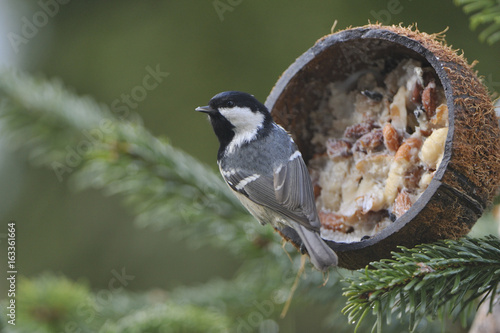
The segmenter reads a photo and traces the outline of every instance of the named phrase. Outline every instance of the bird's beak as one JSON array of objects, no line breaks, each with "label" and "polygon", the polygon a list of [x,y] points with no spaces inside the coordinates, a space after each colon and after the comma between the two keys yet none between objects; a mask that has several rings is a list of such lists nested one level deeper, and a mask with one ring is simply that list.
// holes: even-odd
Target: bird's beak
[{"label": "bird's beak", "polygon": [[202,107],[198,107],[194,110],[196,111],[205,113],[209,114],[214,112],[217,111],[213,109],[209,106],[200,106]]}]

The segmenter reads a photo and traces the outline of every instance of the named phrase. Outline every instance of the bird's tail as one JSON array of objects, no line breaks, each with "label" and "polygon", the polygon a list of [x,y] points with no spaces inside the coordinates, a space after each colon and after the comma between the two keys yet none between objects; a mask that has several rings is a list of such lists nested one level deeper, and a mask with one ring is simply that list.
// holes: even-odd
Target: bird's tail
[{"label": "bird's tail", "polygon": [[323,272],[327,270],[331,266],[337,266],[338,262],[338,258],[334,251],[326,244],[317,232],[308,229],[301,225],[297,224],[295,228],[294,228],[300,237],[308,252],[311,261],[316,268],[317,269]]}]

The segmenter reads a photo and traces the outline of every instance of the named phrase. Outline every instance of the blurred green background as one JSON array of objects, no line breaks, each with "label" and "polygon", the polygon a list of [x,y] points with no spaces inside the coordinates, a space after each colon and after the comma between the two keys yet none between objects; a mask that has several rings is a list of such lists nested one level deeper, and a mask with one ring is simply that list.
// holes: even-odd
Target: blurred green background
[{"label": "blurred green background", "polygon": [[[469,61],[478,60],[477,68],[491,90],[500,89],[500,42],[492,46],[478,41],[478,31],[470,31],[468,17],[451,0],[441,1],[384,0],[376,1],[228,1],[99,1],[95,0],[51,1],[0,0],[0,65],[16,67],[51,78],[58,78],[79,95],[88,95],[105,104],[125,107],[140,114],[146,127],[155,134],[168,137],[173,144],[216,169],[217,142],[205,117],[193,112],[196,106],[205,105],[214,94],[226,90],[245,90],[264,101],[280,74],[318,39],[329,32],[334,21],[338,20],[336,30],[377,21],[387,24],[417,24],[421,32],[436,33],[449,27],[445,40],[455,48],[463,49]],[[72,279],[85,278],[94,290],[106,288],[114,270],[122,270],[135,277],[126,288],[132,291],[159,288],[169,291],[178,286],[193,286],[217,277],[232,278],[240,264],[236,259],[220,250],[205,247],[200,248],[162,230],[134,227],[132,215],[117,197],[106,197],[99,191],[74,192],[70,180],[59,181],[52,170],[35,168],[27,162],[28,157],[9,150],[9,142],[0,142],[0,219],[3,225],[11,219],[17,222],[17,264],[20,275],[31,277],[46,271],[60,272]],[[321,320],[321,308],[304,314],[296,310],[281,323],[283,332],[303,332],[310,323]],[[125,94],[137,93],[150,67],[169,73],[157,86],[128,106],[122,99]],[[40,11],[52,12],[47,21],[22,42],[13,44],[12,33],[22,35],[28,21],[32,22]],[[5,269],[0,271],[0,300],[6,295]],[[5,261],[5,245],[0,247],[0,260]],[[5,237],[6,230],[0,230],[0,236]]]}]

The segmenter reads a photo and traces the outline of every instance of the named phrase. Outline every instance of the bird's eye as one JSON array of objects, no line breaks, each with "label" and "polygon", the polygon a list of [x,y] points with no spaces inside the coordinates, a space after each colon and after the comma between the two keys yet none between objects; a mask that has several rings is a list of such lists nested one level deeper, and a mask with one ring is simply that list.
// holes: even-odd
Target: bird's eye
[{"label": "bird's eye", "polygon": [[236,106],[235,105],[234,101],[230,100],[226,102],[226,107],[230,107],[229,108]]}]

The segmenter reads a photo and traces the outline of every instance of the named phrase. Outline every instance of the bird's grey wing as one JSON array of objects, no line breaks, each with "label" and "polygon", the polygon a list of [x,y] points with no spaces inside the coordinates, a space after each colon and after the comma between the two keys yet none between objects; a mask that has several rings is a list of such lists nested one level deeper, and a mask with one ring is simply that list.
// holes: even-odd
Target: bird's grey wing
[{"label": "bird's grey wing", "polygon": [[273,179],[264,175],[253,173],[248,170],[242,169],[234,169],[229,172],[222,172],[223,177],[231,188],[233,190],[245,196],[256,203],[267,206],[271,205],[275,208],[279,208],[277,203],[273,185]]},{"label": "bird's grey wing", "polygon": [[303,225],[308,228],[314,227],[315,229],[320,227],[320,222],[317,214],[315,200],[310,175],[299,151],[297,150],[286,163],[277,168],[274,173],[274,187],[277,201],[281,203],[288,211],[299,212],[307,218],[308,225]]},{"label": "bird's grey wing", "polygon": [[252,201],[258,204],[269,208],[299,223],[308,229],[319,229],[320,225],[319,220],[317,216],[310,177],[307,168],[299,155],[299,158],[295,158],[277,168],[272,176],[261,175],[252,173],[246,170],[233,170],[230,172],[223,172],[224,177],[232,189],[245,196]]}]

